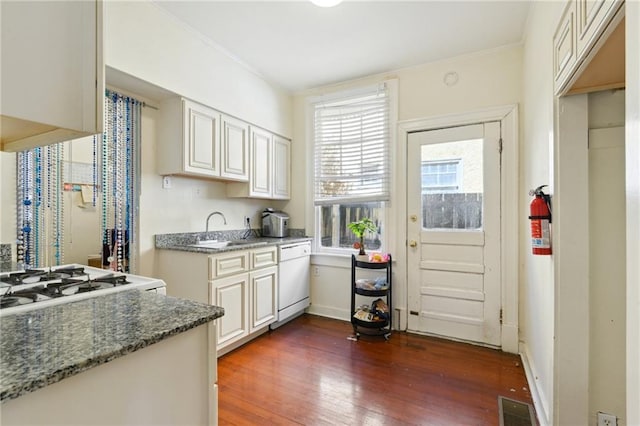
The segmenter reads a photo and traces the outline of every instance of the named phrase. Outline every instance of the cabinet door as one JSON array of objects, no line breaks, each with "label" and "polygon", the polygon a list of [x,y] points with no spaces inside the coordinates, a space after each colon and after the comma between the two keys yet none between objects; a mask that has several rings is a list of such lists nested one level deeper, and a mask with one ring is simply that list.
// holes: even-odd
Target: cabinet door
[{"label": "cabinet door", "polygon": [[278,136],[274,136],[273,143],[273,186],[272,197],[275,199],[290,199],[290,141]]},{"label": "cabinet door", "polygon": [[276,266],[250,272],[251,292],[251,320],[250,333],[266,326],[276,320],[277,316],[277,285],[278,281],[277,268]]},{"label": "cabinet door", "polygon": [[577,0],[577,50],[579,58],[587,50],[591,49],[598,38],[604,31],[611,19],[623,2],[619,0]]},{"label": "cabinet door", "polygon": [[575,1],[569,1],[566,6],[559,24],[554,35],[553,42],[553,67],[555,87],[556,94],[560,92],[572,73],[575,64],[577,60],[575,24],[576,6]]},{"label": "cabinet door", "polygon": [[185,152],[184,157],[185,164],[184,165],[185,172],[189,172],[198,175],[215,177],[220,175],[219,143],[220,125],[220,113],[212,109],[184,99],[183,110],[184,115],[183,128],[184,134],[183,139]]},{"label": "cabinet door", "polygon": [[22,1],[3,1],[0,26],[2,46],[0,105],[2,117],[0,128],[0,149],[18,151],[103,132],[104,76],[103,39],[102,35],[103,1],[60,1],[44,2]]},{"label": "cabinet door", "polygon": [[222,128],[221,141],[221,169],[220,173],[221,177],[248,182],[249,174],[249,128],[248,124],[235,118],[223,115],[221,123]]},{"label": "cabinet door", "polygon": [[272,134],[262,129],[252,127],[250,130],[251,150],[251,162],[250,185],[249,196],[264,197],[271,198],[272,164],[271,166],[272,153],[271,149],[272,143]]},{"label": "cabinet door", "polygon": [[216,337],[218,350],[248,335],[249,333],[249,275],[245,273],[211,281],[210,303],[224,308],[225,312],[224,316],[216,319]]}]

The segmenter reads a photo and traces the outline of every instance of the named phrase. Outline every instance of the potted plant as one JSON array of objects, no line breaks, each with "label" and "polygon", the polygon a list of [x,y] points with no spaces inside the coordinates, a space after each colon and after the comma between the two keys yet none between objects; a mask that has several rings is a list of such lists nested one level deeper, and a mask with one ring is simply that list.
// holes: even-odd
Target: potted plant
[{"label": "potted plant", "polygon": [[349,223],[348,227],[353,233],[360,241],[354,244],[354,248],[359,248],[359,252],[358,255],[361,256],[366,255],[364,245],[364,236],[366,232],[371,232],[373,233],[377,231],[377,227],[371,219],[365,217],[361,219],[361,220]]}]

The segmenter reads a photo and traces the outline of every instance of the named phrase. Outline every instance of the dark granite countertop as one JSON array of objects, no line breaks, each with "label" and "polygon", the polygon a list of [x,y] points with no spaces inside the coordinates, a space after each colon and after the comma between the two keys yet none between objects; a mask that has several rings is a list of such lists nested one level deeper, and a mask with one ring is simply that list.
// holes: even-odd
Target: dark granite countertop
[{"label": "dark granite countertop", "polygon": [[46,307],[0,317],[0,401],[10,400],[135,351],[223,316],[223,308],[144,291],[128,290],[74,302]]},{"label": "dark granite countertop", "polygon": [[[294,233],[290,236],[281,238],[267,237],[253,237],[242,240],[238,238],[237,234],[227,233],[209,232],[211,233],[194,233],[160,234],[155,236],[155,246],[159,249],[163,249],[213,254],[263,247],[309,241],[313,238],[305,236],[303,233]],[[201,240],[212,240],[214,239],[220,241],[243,241],[244,244],[232,245],[221,248],[198,247],[194,245]]]}]

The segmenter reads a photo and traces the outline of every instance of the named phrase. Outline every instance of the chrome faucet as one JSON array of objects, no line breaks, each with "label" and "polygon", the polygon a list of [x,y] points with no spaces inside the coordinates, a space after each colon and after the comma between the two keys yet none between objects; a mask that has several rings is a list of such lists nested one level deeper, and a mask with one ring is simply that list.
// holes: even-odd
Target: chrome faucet
[{"label": "chrome faucet", "polygon": [[222,213],[218,211],[215,211],[208,215],[208,216],[206,220],[206,232],[210,231],[209,230],[209,220],[212,216],[217,215],[218,215],[222,216],[224,223],[225,226],[227,223],[226,219],[223,213]]}]

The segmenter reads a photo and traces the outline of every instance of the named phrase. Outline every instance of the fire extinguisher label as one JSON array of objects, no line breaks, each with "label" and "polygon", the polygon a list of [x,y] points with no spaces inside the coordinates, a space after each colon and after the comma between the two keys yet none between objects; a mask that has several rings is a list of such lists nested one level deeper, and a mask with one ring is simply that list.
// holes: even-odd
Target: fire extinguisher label
[{"label": "fire extinguisher label", "polygon": [[532,247],[535,249],[539,248],[546,249],[551,248],[550,239],[550,231],[549,220],[543,219],[536,220],[532,220],[531,225]]}]

